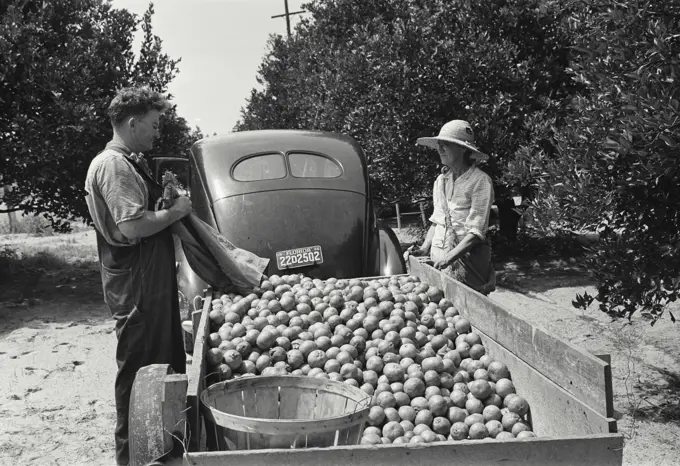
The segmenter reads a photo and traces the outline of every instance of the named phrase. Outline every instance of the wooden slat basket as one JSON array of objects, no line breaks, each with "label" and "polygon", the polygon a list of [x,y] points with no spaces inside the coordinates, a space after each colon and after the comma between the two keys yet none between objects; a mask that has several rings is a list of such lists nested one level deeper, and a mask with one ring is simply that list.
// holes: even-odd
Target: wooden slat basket
[{"label": "wooden slat basket", "polygon": [[370,409],[371,397],[360,389],[340,382],[314,377],[285,375],[287,376],[251,376],[215,383],[201,393],[206,429],[213,429],[220,450],[247,450],[277,448],[296,448],[327,447],[339,445],[355,445],[359,443]]}]

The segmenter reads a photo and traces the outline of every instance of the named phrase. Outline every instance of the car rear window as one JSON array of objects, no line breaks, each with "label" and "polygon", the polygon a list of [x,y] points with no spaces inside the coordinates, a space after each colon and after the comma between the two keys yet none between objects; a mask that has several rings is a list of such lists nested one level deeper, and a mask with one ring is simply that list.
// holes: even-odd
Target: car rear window
[{"label": "car rear window", "polygon": [[233,170],[233,177],[238,181],[255,181],[284,178],[286,175],[286,170],[283,155],[279,153],[270,153],[249,157],[237,163]]},{"label": "car rear window", "polygon": [[302,178],[334,178],[339,177],[342,173],[342,169],[339,163],[329,157],[316,154],[306,153],[289,153],[288,155],[290,166],[292,176]]}]

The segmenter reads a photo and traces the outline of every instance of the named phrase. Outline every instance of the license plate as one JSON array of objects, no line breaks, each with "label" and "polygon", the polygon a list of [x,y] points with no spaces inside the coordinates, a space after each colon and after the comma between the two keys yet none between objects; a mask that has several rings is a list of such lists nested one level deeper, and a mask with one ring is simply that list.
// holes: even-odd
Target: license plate
[{"label": "license plate", "polygon": [[310,246],[312,247],[307,247],[276,252],[277,265],[279,270],[302,267],[317,264],[323,263],[323,258],[322,251],[320,246]]}]

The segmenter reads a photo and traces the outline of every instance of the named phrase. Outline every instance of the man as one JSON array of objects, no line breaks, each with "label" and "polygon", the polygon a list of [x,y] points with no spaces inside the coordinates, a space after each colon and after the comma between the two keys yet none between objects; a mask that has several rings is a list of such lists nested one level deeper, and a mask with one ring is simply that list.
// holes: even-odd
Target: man
[{"label": "man", "polygon": [[433,196],[434,211],[430,219],[432,224],[421,247],[415,250],[409,249],[404,256],[430,254],[435,266],[458,280],[483,294],[487,294],[495,289],[495,273],[491,260],[491,249],[487,237],[492,204],[494,199],[494,191],[491,178],[475,165],[488,157],[474,146],[474,133],[468,122],[461,120],[454,120],[447,123],[442,127],[438,136],[418,138],[417,143],[437,150],[443,167],[441,173],[434,183]]},{"label": "man", "polygon": [[93,159],[87,173],[85,185],[87,205],[96,231],[104,299],[114,319],[117,338],[116,357],[118,368],[115,384],[115,396],[117,415],[115,434],[116,461],[121,466],[129,463],[128,410],[131,391],[136,373],[141,367],[151,364],[170,364],[176,373],[184,373],[186,369],[186,357],[184,353],[175,270],[174,245],[169,227],[193,211],[188,197],[179,197],[169,209],[155,211],[154,207],[159,197],[163,196],[162,187],[155,182],[142,154],[153,147],[154,139],[159,136],[159,118],[169,107],[169,103],[158,93],[144,87],[122,89],[111,102],[108,111],[113,130],[113,137],[104,150]]}]

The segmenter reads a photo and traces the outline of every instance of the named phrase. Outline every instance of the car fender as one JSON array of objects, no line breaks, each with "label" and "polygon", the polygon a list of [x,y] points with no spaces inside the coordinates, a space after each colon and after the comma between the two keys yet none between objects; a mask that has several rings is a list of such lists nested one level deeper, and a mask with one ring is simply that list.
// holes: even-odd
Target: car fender
[{"label": "car fender", "polygon": [[180,305],[180,312],[182,320],[191,320],[191,316],[194,311],[199,310],[194,308],[197,302],[197,297],[203,298],[204,291],[209,285],[195,273],[189,264],[184,253],[181,243],[177,237],[175,237],[175,250],[176,272]]},{"label": "car fender", "polygon": [[393,229],[380,224],[377,226],[378,246],[378,264],[379,270],[375,271],[376,276],[386,276],[398,274],[406,274],[407,270],[399,240]]}]

